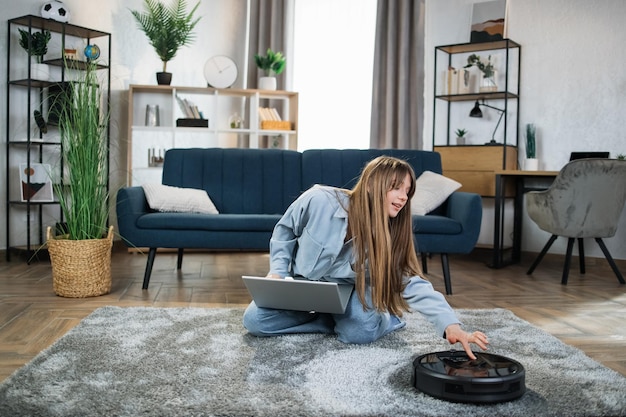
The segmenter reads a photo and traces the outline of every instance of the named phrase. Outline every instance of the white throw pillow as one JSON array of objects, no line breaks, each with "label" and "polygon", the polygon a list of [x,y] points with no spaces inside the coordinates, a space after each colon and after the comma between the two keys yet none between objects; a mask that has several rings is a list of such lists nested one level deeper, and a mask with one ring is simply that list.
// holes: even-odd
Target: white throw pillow
[{"label": "white throw pillow", "polygon": [[456,181],[439,174],[429,171],[425,171],[416,179],[416,190],[411,202],[411,213],[414,215],[425,215],[438,207],[455,191],[463,185]]},{"label": "white throw pillow", "polygon": [[190,212],[210,214],[219,214],[219,213],[206,191],[198,189],[173,187],[161,184],[142,184],[149,205],[151,209],[163,212]]}]

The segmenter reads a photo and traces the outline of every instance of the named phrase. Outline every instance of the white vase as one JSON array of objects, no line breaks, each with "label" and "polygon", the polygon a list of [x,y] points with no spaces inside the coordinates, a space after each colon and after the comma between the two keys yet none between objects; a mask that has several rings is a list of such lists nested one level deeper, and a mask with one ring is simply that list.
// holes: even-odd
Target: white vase
[{"label": "white vase", "polygon": [[277,86],[277,84],[276,77],[260,77],[259,82],[259,89],[264,90],[276,90]]},{"label": "white vase", "polygon": [[30,78],[36,80],[44,81],[48,81],[50,76],[49,75],[49,68],[47,64],[35,63],[31,63],[31,73]]},{"label": "white vase", "polygon": [[538,169],[538,159],[534,158],[527,158],[525,161],[524,166],[524,170],[531,171],[537,171]]}]

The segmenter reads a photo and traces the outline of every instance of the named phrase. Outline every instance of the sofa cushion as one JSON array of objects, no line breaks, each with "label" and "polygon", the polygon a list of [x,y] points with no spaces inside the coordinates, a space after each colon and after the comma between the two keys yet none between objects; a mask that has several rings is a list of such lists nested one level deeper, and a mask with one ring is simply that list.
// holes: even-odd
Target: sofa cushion
[{"label": "sofa cushion", "polygon": [[416,190],[411,202],[411,213],[414,215],[424,215],[434,210],[438,207],[455,191],[461,187],[461,184],[456,181],[434,172],[430,171],[425,171],[416,179]]},{"label": "sofa cushion", "polygon": [[208,214],[186,213],[168,213],[154,212],[143,215],[137,219],[137,227],[144,229],[179,230],[183,233],[186,230],[225,231],[272,231],[274,227],[281,217],[280,213],[272,215],[266,214]]},{"label": "sofa cushion", "polygon": [[187,212],[213,214],[218,214],[218,211],[208,195],[204,190],[189,188],[182,188],[152,183],[142,184],[150,209],[164,212]]}]

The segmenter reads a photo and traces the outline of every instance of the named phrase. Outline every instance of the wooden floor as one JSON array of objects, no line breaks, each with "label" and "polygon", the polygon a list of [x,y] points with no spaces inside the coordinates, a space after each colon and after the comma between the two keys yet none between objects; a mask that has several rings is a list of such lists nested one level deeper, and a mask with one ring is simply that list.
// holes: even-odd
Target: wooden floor
[{"label": "wooden floor", "polygon": [[[268,266],[268,255],[264,253],[186,253],[182,271],[176,271],[176,256],[173,252],[157,254],[149,290],[141,290],[141,284],[147,255],[129,253],[123,248],[115,248],[112,267],[113,285],[111,294],[94,298],[72,299],[55,296],[52,290],[51,268],[47,260],[28,264],[18,258],[10,262],[0,261],[0,382],[76,325],[83,318],[99,307],[106,306],[208,307],[245,305],[251,300],[240,279],[242,274],[266,274]],[[560,284],[562,256],[548,256],[531,277],[524,273],[534,254],[524,254],[522,264],[495,270],[486,267],[489,252],[478,248],[469,256],[450,256],[454,295],[446,297],[454,308],[505,308],[557,337],[564,342],[583,350],[589,356],[626,376],[626,286],[620,285],[604,259],[588,258],[586,276],[573,269],[567,287]],[[444,291],[439,256],[429,260],[429,277],[436,289]],[[626,273],[626,261],[618,261],[619,268]]]}]

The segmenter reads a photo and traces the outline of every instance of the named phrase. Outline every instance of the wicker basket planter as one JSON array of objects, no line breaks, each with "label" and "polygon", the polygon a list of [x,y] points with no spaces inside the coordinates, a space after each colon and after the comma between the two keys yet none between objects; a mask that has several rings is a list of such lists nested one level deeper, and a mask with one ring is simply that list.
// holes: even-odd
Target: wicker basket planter
[{"label": "wicker basket planter", "polygon": [[113,241],[113,226],[110,226],[107,237],[101,239],[71,240],[52,236],[51,227],[47,228],[47,239],[48,249],[52,266],[53,287],[54,293],[62,297],[79,298],[97,296],[109,293],[111,289],[111,253]]}]

